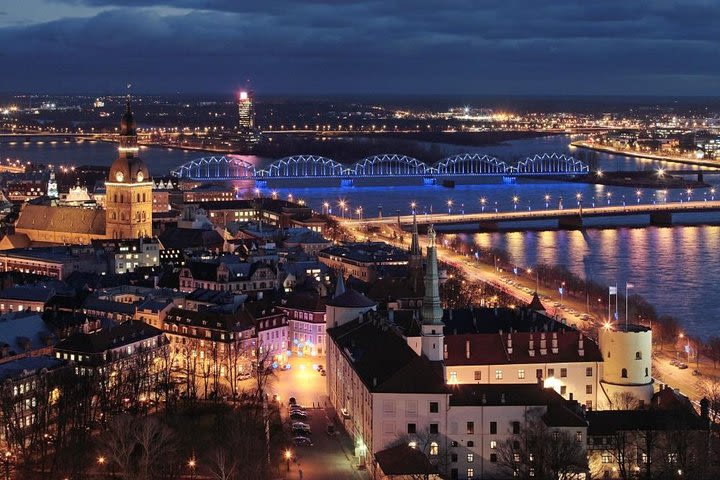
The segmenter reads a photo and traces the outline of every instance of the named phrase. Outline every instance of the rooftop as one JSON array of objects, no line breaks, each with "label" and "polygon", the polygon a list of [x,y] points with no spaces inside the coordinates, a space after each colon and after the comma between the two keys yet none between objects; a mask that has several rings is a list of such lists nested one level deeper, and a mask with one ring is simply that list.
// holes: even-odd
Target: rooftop
[{"label": "rooftop", "polygon": [[348,360],[367,388],[373,392],[396,393],[447,393],[442,366],[440,363],[430,362],[426,357],[417,355],[402,337],[394,333],[382,319],[374,320],[363,320],[359,318],[328,330],[329,336]]}]

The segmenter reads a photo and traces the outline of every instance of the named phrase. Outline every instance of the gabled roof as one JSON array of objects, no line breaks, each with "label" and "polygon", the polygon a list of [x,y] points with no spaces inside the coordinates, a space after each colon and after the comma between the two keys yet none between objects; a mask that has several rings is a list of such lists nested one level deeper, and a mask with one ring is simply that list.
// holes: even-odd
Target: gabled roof
[{"label": "gabled roof", "polygon": [[650,409],[628,410],[613,410],[591,411],[586,414],[589,422],[588,436],[603,436],[612,435],[621,431],[649,431],[704,430],[708,428],[709,422],[696,414],[685,409],[668,410],[651,408]]},{"label": "gabled roof", "polygon": [[221,248],[225,242],[222,237],[216,230],[208,230],[176,227],[166,229],[159,237],[161,244],[167,249],[203,248],[213,250]]},{"label": "gabled roof", "polygon": [[11,353],[20,354],[27,352],[44,348],[55,343],[56,339],[54,335],[46,325],[40,313],[20,312],[15,312],[0,316],[0,345],[4,344],[9,346]]},{"label": "gabled roof", "polygon": [[280,306],[280,307],[290,309],[307,311],[319,313],[324,313],[326,310],[326,304],[322,297],[315,292],[294,292],[287,295]]},{"label": "gabled roof", "polygon": [[450,386],[450,406],[457,406],[545,406],[553,402],[563,401],[562,397],[552,389],[546,389],[535,383],[528,384],[462,384]]},{"label": "gabled roof", "polygon": [[88,234],[105,236],[105,210],[73,207],[50,206],[25,204],[20,213],[16,226],[16,230],[42,230],[67,233]]},{"label": "gabled roof", "polygon": [[105,328],[95,332],[89,333],[77,333],[60,342],[56,347],[56,351],[63,351],[90,354],[102,353],[106,351],[116,349],[132,343],[162,335],[162,331],[152,326],[140,321],[130,320],[114,326],[110,328]]},{"label": "gabled roof", "polygon": [[374,454],[375,458],[383,473],[389,476],[400,476],[423,475],[437,472],[437,467],[431,464],[427,457],[421,450],[413,448],[404,443],[402,444],[379,451]]},{"label": "gabled roof", "polygon": [[25,357],[0,364],[0,382],[11,380],[19,379],[29,375],[34,375],[45,369],[49,371],[64,366],[66,362],[49,356],[32,356],[30,357]]},{"label": "gabled roof", "polygon": [[425,357],[418,356],[401,336],[397,335],[383,320],[365,320],[357,319],[328,330],[329,337],[348,360],[352,367],[368,389],[373,392],[392,393],[447,393],[441,362],[431,362]]},{"label": "gabled roof", "polygon": [[21,286],[10,287],[0,291],[0,299],[23,301],[29,301],[46,303],[53,297],[55,293],[54,289],[27,285],[23,285]]}]

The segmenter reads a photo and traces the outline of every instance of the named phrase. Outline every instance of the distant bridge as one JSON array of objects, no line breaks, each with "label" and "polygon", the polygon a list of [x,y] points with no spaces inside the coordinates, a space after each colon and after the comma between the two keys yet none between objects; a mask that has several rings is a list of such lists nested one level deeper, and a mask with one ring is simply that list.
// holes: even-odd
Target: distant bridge
[{"label": "distant bridge", "polygon": [[[557,220],[559,227],[573,229],[582,228],[584,218],[610,217],[617,217],[639,215],[649,215],[651,225],[666,226],[672,225],[672,215],[681,213],[720,212],[720,200],[710,201],[673,202],[658,204],[635,204],[623,206],[602,206],[589,208],[543,209],[529,211],[525,210],[498,212],[491,212],[460,214],[424,214],[416,216],[419,227],[426,228],[430,225],[468,225],[477,224],[479,230],[497,230],[500,224],[506,223],[543,220],[548,221]],[[410,215],[400,216],[365,218],[358,220],[347,219],[343,220],[346,224],[355,225],[393,225],[408,226],[412,224],[414,218]]]},{"label": "distant bridge", "polygon": [[539,154],[509,163],[492,156],[468,153],[447,157],[434,164],[430,165],[412,157],[396,154],[381,154],[364,158],[350,165],[346,165],[329,158],[313,155],[297,155],[283,158],[275,161],[265,168],[260,169],[236,155],[204,157],[190,161],[172,170],[171,174],[177,177],[195,180],[267,180],[274,179],[323,178],[352,179],[359,178],[436,177],[499,176],[508,177],[550,175],[576,176],[589,173],[589,166],[580,160],[566,154],[548,153]]}]

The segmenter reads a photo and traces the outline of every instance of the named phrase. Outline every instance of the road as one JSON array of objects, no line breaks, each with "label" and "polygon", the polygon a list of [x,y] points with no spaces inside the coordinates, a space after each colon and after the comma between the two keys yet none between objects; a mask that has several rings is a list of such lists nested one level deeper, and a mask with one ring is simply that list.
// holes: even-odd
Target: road
[{"label": "road", "polygon": [[[584,206],[580,208],[547,209],[525,210],[494,212],[490,211],[461,214],[451,214],[441,213],[417,215],[417,225],[483,223],[492,224],[500,222],[560,219],[562,218],[581,218],[641,215],[657,213],[687,213],[711,211],[720,211],[720,200],[705,201],[699,197],[697,200],[685,202],[672,202],[652,204],[646,203],[606,206],[599,205],[594,207]],[[370,217],[358,220],[346,219],[342,221],[349,226],[376,225],[387,226],[393,228],[398,222],[398,216],[387,216],[385,217]],[[411,225],[413,221],[413,215],[399,216],[399,222],[404,225]]]}]

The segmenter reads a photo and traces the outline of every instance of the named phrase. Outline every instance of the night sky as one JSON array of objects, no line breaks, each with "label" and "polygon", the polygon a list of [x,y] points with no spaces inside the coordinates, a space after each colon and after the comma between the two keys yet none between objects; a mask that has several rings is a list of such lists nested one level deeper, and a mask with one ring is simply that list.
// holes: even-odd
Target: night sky
[{"label": "night sky", "polygon": [[139,93],[222,93],[234,91],[248,79],[259,93],[331,94],[352,93],[481,94],[720,95],[720,0],[379,0],[0,0],[0,92],[95,93],[121,93],[129,81]]}]

